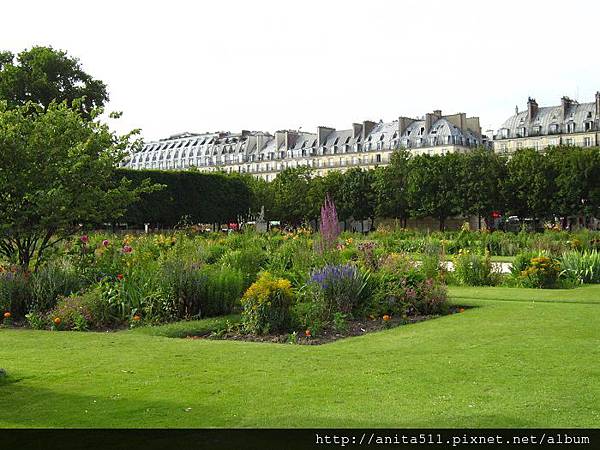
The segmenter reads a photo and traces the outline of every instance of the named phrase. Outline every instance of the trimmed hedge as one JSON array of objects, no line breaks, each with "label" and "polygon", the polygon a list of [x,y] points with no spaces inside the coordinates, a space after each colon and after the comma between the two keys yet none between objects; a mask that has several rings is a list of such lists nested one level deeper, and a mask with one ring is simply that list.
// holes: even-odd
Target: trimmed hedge
[{"label": "trimmed hedge", "polygon": [[138,202],[130,206],[125,214],[120,220],[130,224],[141,225],[145,223],[158,224],[162,226],[174,226],[187,216],[192,223],[222,223],[236,221],[239,215],[247,212],[250,206],[251,193],[248,187],[241,179],[229,176],[223,173],[205,173],[185,171],[137,170],[119,168],[116,173],[119,178],[124,177],[131,180],[134,185],[139,185],[145,179],[150,179],[151,183],[165,185],[163,189],[154,192],[143,194]]}]

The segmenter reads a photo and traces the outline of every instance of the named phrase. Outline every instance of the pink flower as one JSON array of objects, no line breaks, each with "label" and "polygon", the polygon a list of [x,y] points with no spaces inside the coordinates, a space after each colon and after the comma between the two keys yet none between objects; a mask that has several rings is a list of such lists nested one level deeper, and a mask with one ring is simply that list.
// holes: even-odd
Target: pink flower
[{"label": "pink flower", "polygon": [[102,242],[102,244],[104,247],[108,247],[110,243],[110,242],[108,239],[104,239]]},{"label": "pink flower", "polygon": [[83,244],[87,244],[89,241],[89,237],[86,235],[82,235],[80,238],[80,239]]},{"label": "pink flower", "polygon": [[122,252],[128,254],[126,253],[131,253],[133,251],[132,247],[128,245],[124,245],[122,249]]}]

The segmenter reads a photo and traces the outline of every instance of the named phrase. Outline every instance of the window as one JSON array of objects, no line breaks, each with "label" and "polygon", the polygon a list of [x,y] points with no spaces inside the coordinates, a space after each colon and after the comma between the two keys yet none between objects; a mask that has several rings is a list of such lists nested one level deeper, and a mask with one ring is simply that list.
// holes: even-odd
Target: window
[{"label": "window", "polygon": [[574,144],[574,140],[571,138],[567,138],[565,142],[567,146],[573,146]]},{"label": "window", "polygon": [[591,142],[591,138],[589,137],[585,137],[584,140],[584,146],[586,147],[590,147],[592,145]]},{"label": "window", "polygon": [[567,125],[567,133],[574,133],[575,131],[575,124],[573,122],[569,122]]},{"label": "window", "polygon": [[381,162],[381,154],[377,154],[376,157],[376,162],[379,163]]}]

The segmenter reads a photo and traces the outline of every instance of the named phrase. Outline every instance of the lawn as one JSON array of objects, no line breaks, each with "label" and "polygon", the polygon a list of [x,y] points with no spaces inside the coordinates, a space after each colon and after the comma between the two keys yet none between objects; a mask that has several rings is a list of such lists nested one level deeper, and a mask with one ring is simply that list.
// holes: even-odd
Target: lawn
[{"label": "lawn", "polygon": [[600,427],[600,285],[572,289],[549,291],[501,288],[451,288],[455,303],[476,306],[463,313],[320,346],[301,346],[261,343],[175,339],[164,335],[187,333],[186,327],[99,333],[56,332],[0,329],[0,364],[10,375],[0,386],[0,426],[9,427],[481,427]]}]

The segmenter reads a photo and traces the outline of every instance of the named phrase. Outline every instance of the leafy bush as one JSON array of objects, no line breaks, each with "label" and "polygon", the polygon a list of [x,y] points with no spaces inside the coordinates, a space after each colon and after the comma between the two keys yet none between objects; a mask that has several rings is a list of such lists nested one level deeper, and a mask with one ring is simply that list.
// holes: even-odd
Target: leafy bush
[{"label": "leafy bush", "polygon": [[83,286],[83,281],[75,267],[62,260],[49,262],[38,271],[33,273],[30,278],[31,288],[31,304],[30,309],[41,312],[46,312],[55,306],[58,298],[61,296],[68,296],[80,290]]},{"label": "leafy bush", "polygon": [[494,285],[497,281],[497,277],[494,271],[490,256],[488,252],[484,255],[479,255],[472,253],[468,250],[458,252],[460,253],[453,258],[454,268],[454,277],[459,284],[471,286],[481,286]]},{"label": "leafy bush", "polygon": [[366,300],[365,289],[368,279],[368,275],[364,275],[354,266],[350,264],[343,265],[328,265],[318,270],[313,271],[311,275],[310,282],[318,285],[323,293],[324,308],[323,309],[323,320],[328,320],[332,318],[334,314],[338,312],[349,315],[355,312],[359,308],[364,306]]},{"label": "leafy bush", "polygon": [[201,283],[199,288],[200,298],[200,315],[203,317],[210,317],[222,315],[231,314],[239,302],[245,287],[245,278],[240,271],[226,266],[222,267],[205,266],[200,269],[200,277]]},{"label": "leafy bush", "polygon": [[245,293],[241,301],[243,309],[242,315],[243,327],[245,331],[255,334],[267,334],[271,332],[285,331],[289,329],[291,322],[290,308],[292,303],[293,295],[291,284],[288,280],[274,277],[266,271],[258,277],[257,281],[251,285]]},{"label": "leafy bush", "polygon": [[571,251],[563,253],[561,260],[561,266],[566,276],[574,279],[579,283],[600,283],[600,253],[596,250],[581,252]]},{"label": "leafy bush", "polygon": [[543,288],[549,288],[556,287],[560,271],[560,263],[558,260],[545,256],[539,256],[531,259],[527,268],[523,271],[522,271],[520,276],[522,284],[526,287]]},{"label": "leafy bush", "polygon": [[265,252],[264,252],[260,246],[252,245],[248,247],[234,250],[230,250],[223,255],[221,259],[222,264],[238,270],[243,274],[245,283],[247,287],[254,282],[259,271],[261,270],[267,259]]},{"label": "leafy bush", "polygon": [[24,273],[16,268],[4,269],[0,266],[0,312],[10,311],[14,318],[23,317],[29,310],[31,302],[31,291],[28,273]]},{"label": "leafy bush", "polygon": [[420,272],[398,273],[387,271],[382,271],[376,275],[377,279],[373,305],[374,313],[378,315],[387,314],[405,316],[423,314],[423,315],[444,313],[447,309],[447,298],[445,285],[435,279],[427,278]]},{"label": "leafy bush", "polygon": [[60,298],[54,308],[48,312],[48,319],[55,329],[64,330],[84,331],[88,329],[93,320],[92,314],[86,303],[86,298],[78,296]]}]

